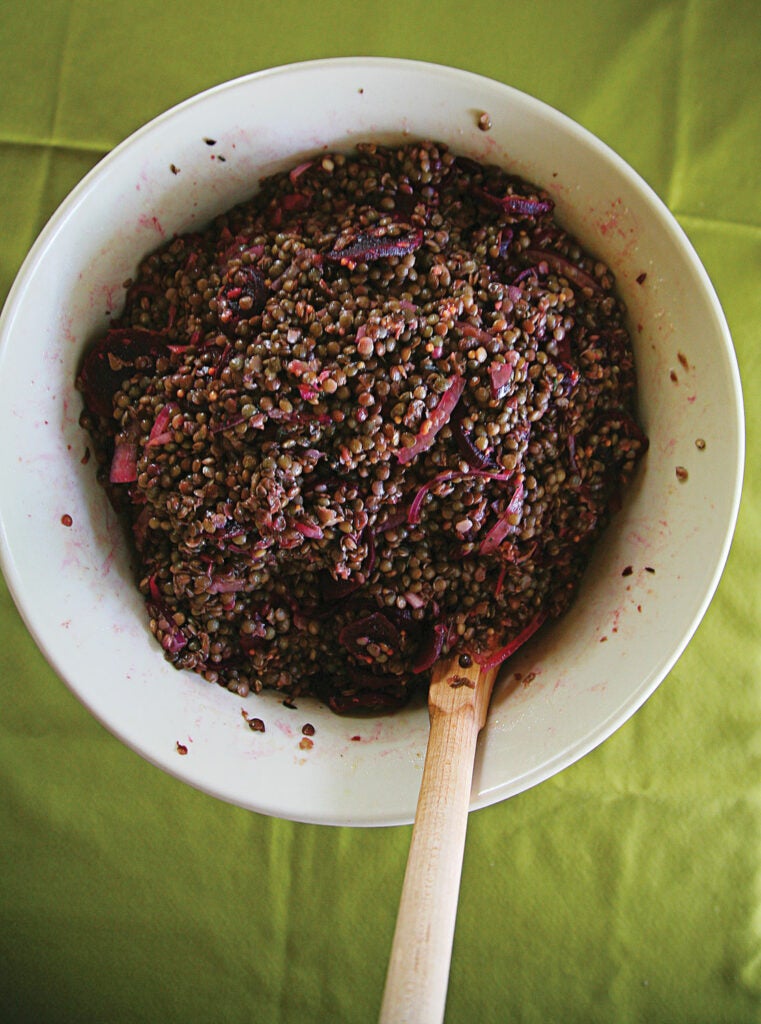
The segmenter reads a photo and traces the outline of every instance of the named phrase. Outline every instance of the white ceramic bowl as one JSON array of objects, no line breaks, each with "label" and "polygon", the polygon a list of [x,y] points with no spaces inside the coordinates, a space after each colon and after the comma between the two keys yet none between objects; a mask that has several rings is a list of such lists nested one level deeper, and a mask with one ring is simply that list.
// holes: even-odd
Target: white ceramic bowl
[{"label": "white ceramic bowl", "polygon": [[[18,275],[0,324],[0,511],[2,568],[25,622],[49,661],[82,702],[119,738],[152,762],[204,791],[256,811],[311,822],[376,826],[412,821],[427,738],[427,714],[423,705],[392,716],[354,720],[337,717],[315,701],[301,700],[290,710],[271,692],[245,701],[167,664],[147,628],[143,602],[134,589],[119,528],[89,464],[81,464],[87,440],[77,423],[81,402],[72,384],[83,346],[121,305],[123,281],[132,274],[140,257],[173,234],[190,230],[254,191],[259,178],[326,148],[348,148],[362,139],[435,138],[478,160],[498,162],[546,187],[555,198],[558,218],[613,268],[629,310],[640,379],[641,417],[651,442],[649,454],[621,512],[600,545],[573,610],[514,656],[498,685],[477,757],[472,807],[489,805],[544,780],[602,742],[641,705],[671,669],[704,614],[726,560],[739,502],[744,451],[741,391],[732,344],[718,300],[692,247],[667,209],[631,168],[588,132],[547,106],[500,83],[454,69],[397,60],[359,58],[313,62],[269,70],[219,86],[168,111],[123,142],[83,180],[48,223]],[[248,729],[241,708],[265,721],[265,734]],[[311,749],[303,749],[301,727],[308,722],[316,728]],[[482,111],[491,116],[489,133],[476,126]],[[529,686],[514,683],[516,673],[534,676]],[[686,467],[688,480],[677,480],[676,466]]]}]

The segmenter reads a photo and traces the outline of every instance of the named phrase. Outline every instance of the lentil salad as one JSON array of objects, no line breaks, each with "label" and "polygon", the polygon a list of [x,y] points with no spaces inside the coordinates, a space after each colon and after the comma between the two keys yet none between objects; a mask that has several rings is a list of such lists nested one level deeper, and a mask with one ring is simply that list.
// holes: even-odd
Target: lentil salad
[{"label": "lentil salad", "polygon": [[151,629],[171,662],[242,694],[274,686],[288,698],[313,693],[337,711],[399,707],[427,681],[432,664],[447,653],[497,665],[572,601],[594,542],[605,527],[648,444],[635,418],[636,378],[625,313],[610,272],[555,222],[553,202],[543,190],[503,170],[456,155],[441,144],[416,142],[394,147],[363,143],[352,154],[321,154],[263,182],[251,200],[223,214],[201,232],[178,236],[145,258],[127,288],[123,313],[87,352],[78,377],[100,480],[128,524]]}]

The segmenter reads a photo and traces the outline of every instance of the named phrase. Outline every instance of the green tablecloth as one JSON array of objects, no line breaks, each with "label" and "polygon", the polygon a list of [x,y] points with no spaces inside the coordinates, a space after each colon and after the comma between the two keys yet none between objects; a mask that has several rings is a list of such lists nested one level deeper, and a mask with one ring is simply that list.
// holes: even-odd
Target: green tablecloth
[{"label": "green tablecloth", "polygon": [[[647,705],[600,749],[533,791],[471,815],[446,1020],[489,1022],[761,1022],[761,679],[758,566],[761,561],[761,477],[758,466],[761,311],[761,14],[757,1],[484,2],[231,3],[4,0],[0,17],[0,300],[40,228],[71,187],[112,146],[158,112],[207,86],[266,66],[320,56],[359,54],[397,55],[454,64],[515,85],[561,109],[603,138],[649,181],[686,229],[714,282],[733,333],[746,393],[749,454],[744,499],[734,546],[716,598],[688,650]],[[194,791],[138,759],[94,721],[44,663],[3,586],[0,605],[0,1020],[17,1022],[368,1022],[377,1016],[410,835],[409,829],[352,830],[292,824],[247,813]]]}]

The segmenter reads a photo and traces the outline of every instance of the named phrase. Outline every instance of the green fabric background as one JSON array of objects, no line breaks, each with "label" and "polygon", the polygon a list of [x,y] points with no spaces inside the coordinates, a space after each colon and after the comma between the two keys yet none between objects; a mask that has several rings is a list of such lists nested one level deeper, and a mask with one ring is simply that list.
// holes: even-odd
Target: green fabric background
[{"label": "green fabric background", "polygon": [[[733,333],[746,395],[748,454],[744,498],[733,549],[715,600],[686,653],[647,705],[600,749],[534,790],[471,815],[447,1011],[448,1022],[706,1022],[761,1022],[761,679],[758,567],[761,562],[761,475],[758,467],[761,310],[761,9],[756,0],[637,2],[367,2],[105,2],[99,0],[4,1],[0,7],[0,301],[36,235],[67,192],[102,155],[150,117],[205,87],[266,66],[320,56],[374,53],[446,62],[502,80],[555,105],[607,141],[649,181],[684,226],[715,284]],[[76,701],[43,660],[0,582],[0,1020],[49,1024],[76,1022],[369,1022],[377,1017],[410,835],[409,829],[348,830],[295,824],[261,817],[215,801],[166,776],[120,745]]]}]

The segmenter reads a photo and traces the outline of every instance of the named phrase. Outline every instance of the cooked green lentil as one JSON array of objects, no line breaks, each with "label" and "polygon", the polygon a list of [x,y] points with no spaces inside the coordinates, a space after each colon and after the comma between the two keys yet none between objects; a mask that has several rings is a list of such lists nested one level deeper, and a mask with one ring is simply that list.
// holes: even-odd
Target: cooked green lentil
[{"label": "cooked green lentil", "polygon": [[487,663],[498,663],[543,622],[568,608],[595,542],[648,444],[634,419],[635,373],[625,314],[610,271],[556,223],[547,193],[501,169],[456,156],[441,144],[414,142],[395,148],[366,143],[351,154],[323,154],[262,182],[254,198],[216,218],[204,231],[175,238],[145,258],[127,289],[123,314],[87,354],[78,379],[101,481],[129,526],[151,629],[171,662],[243,695],[273,686],[290,698],[313,693],[337,709],[399,707],[417,685],[425,685],[435,658],[452,652]]}]

